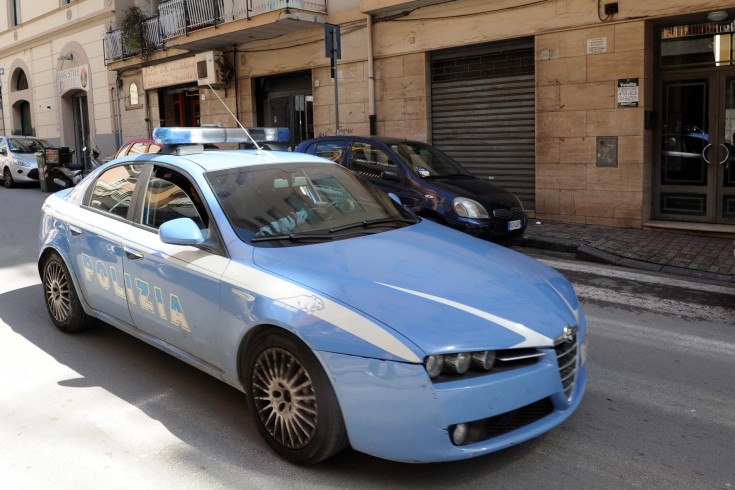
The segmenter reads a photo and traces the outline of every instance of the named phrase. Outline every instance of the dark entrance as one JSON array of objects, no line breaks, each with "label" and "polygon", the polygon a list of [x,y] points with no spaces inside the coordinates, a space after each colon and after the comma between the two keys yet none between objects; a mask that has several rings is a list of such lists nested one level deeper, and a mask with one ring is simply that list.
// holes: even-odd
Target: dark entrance
[{"label": "dark entrance", "polygon": [[159,91],[159,106],[160,126],[166,126],[196,127],[200,126],[200,108],[199,91],[196,85],[183,86],[164,89]]},{"label": "dark entrance", "polygon": [[661,120],[656,139],[656,160],[654,180],[654,217],[659,219],[726,224],[735,224],[735,59],[733,55],[733,37],[729,25],[706,24],[665,27],[659,30],[659,77],[658,98]]},{"label": "dark entrance", "polygon": [[307,71],[276,77],[261,78],[256,81],[256,92],[258,103],[258,110],[257,114],[258,126],[277,127],[288,127],[291,132],[291,149],[301,142],[314,137],[313,110],[313,98],[311,90],[311,73]]}]

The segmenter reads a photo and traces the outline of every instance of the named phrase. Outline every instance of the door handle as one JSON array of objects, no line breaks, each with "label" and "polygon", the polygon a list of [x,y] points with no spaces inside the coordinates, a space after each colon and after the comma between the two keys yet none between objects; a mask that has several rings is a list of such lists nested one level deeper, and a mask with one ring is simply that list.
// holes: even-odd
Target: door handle
[{"label": "door handle", "polygon": [[702,152],[702,156],[705,162],[709,165],[711,162],[707,159],[706,154],[707,151],[709,147],[713,146],[711,145],[713,144],[709,143],[703,148]]},{"label": "door handle", "polygon": [[69,230],[72,236],[78,236],[82,234],[82,229],[73,225],[68,225]]},{"label": "door handle", "polygon": [[134,249],[127,247],[123,247],[123,249],[128,259],[133,260],[139,260],[143,258],[143,254],[140,252]]},{"label": "door handle", "polygon": [[[721,147],[725,149],[726,154],[724,159],[718,163],[721,165],[729,160],[730,154],[729,148],[724,144],[720,144]],[[727,168],[728,164],[724,167]]]}]

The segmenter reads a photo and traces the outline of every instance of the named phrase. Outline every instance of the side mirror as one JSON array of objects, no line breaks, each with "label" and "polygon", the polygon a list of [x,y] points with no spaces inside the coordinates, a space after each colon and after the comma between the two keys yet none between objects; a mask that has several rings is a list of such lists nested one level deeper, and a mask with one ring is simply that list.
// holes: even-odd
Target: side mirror
[{"label": "side mirror", "polygon": [[391,192],[387,194],[389,198],[399,205],[402,206],[402,203],[400,199],[395,193]]},{"label": "side mirror", "polygon": [[202,243],[204,239],[201,231],[194,221],[189,218],[180,218],[164,222],[159,228],[159,237],[163,243],[175,245],[183,245],[194,246]]},{"label": "side mirror", "polygon": [[399,182],[401,181],[400,176],[397,172],[393,171],[384,171],[382,172],[381,173],[381,179],[386,181]]},{"label": "side mirror", "polygon": [[2,148],[1,150],[0,148],[0,154],[5,155],[3,156],[7,156],[7,150],[6,148]]}]

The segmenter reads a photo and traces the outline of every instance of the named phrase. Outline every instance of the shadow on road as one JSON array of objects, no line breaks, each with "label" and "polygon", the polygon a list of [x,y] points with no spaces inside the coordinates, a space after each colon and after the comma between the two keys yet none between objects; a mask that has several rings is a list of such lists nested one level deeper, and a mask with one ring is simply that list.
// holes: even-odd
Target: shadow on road
[{"label": "shadow on road", "polygon": [[[295,467],[275,456],[261,439],[250,420],[243,394],[233,388],[162,352],[108,325],[102,323],[87,331],[71,335],[60,333],[51,322],[43,305],[41,285],[36,285],[0,294],[0,319],[14,331],[62,364],[78,373],[80,377],[58,381],[60,385],[70,390],[98,386],[137,408],[163,425],[192,450],[175,456],[181,463],[201,466],[202,460],[216,462],[217,468],[236,468],[285,478],[305,472],[311,480],[344,481],[346,486],[451,487],[466,485],[508,465],[523,464],[524,458],[530,457],[537,442],[531,442],[482,458],[445,464],[413,465],[390,462],[349,450],[322,464],[307,468]],[[261,464],[264,459],[270,462],[266,465]]]}]

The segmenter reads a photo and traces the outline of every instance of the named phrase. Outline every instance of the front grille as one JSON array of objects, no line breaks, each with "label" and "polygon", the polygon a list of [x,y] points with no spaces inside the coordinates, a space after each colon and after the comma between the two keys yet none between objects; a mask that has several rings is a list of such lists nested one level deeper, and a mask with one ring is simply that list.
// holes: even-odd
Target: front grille
[{"label": "front grille", "polygon": [[520,207],[514,207],[510,209],[494,209],[492,213],[494,218],[506,220],[514,220],[523,218],[524,214]]},{"label": "front grille", "polygon": [[555,342],[555,348],[559,369],[561,379],[564,391],[568,399],[571,397],[576,379],[578,360],[578,348],[577,327],[565,327],[565,334]]},{"label": "front grille", "polygon": [[28,172],[27,177],[33,179],[38,180],[39,178],[39,174],[38,169],[33,169]]},{"label": "front grille", "polygon": [[[466,445],[486,440],[503,435],[526,426],[543,418],[552,413],[554,407],[549,397],[543,399],[512,411],[488,418],[475,421],[468,423],[468,438],[460,445]],[[451,434],[455,426],[449,427],[449,433]]]}]

